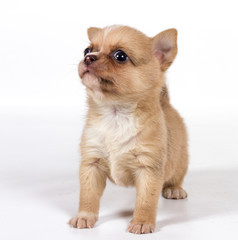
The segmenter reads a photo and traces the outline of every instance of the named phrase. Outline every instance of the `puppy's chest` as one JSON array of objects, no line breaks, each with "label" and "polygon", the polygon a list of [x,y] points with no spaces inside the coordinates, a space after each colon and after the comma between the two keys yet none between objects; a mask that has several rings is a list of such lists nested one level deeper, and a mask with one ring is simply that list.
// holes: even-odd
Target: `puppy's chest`
[{"label": "puppy's chest", "polygon": [[137,130],[137,125],[138,125],[133,113],[130,110],[113,107],[111,108],[101,109],[100,116],[96,120],[94,125],[90,127],[89,131],[91,132],[88,137],[88,141],[92,143],[96,147],[102,150],[102,151],[106,156],[111,163],[119,156],[125,153],[134,148],[136,140]]}]

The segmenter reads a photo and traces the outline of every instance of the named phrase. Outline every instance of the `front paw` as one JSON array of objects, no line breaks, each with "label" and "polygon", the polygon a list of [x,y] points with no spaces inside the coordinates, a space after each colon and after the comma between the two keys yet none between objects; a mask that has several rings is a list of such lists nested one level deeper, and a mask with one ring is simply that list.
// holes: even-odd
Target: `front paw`
[{"label": "front paw", "polygon": [[79,212],[77,216],[72,218],[68,223],[72,226],[72,227],[80,229],[85,228],[93,228],[98,218],[96,214],[87,212]]},{"label": "front paw", "polygon": [[135,223],[137,222],[133,223],[131,222],[127,230],[128,232],[136,234],[142,234],[153,233],[155,228],[155,225],[150,223]]}]

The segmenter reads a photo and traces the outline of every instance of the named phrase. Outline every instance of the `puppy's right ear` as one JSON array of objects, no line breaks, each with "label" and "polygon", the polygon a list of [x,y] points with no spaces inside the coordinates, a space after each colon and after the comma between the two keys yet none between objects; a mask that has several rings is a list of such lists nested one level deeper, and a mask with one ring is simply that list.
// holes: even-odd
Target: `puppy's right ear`
[{"label": "puppy's right ear", "polygon": [[87,32],[88,33],[88,37],[91,42],[92,40],[98,33],[98,31],[99,33],[102,29],[94,27],[90,27]]},{"label": "puppy's right ear", "polygon": [[177,52],[177,30],[175,29],[169,29],[160,33],[153,38],[153,52],[155,56],[158,60],[161,66],[161,70],[164,71],[166,71],[168,67],[172,64],[173,61],[176,56]]}]

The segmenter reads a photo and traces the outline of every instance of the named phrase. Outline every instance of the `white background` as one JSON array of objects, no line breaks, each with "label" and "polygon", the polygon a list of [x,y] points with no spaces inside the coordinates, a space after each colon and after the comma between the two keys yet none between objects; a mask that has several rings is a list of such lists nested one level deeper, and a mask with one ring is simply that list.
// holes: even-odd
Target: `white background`
[{"label": "white background", "polygon": [[88,45],[86,31],[89,26],[102,27],[113,24],[122,24],[134,27],[151,37],[168,28],[175,27],[178,31],[178,56],[168,72],[167,77],[172,102],[184,118],[187,124],[190,138],[190,170],[184,184],[189,194],[188,200],[178,201],[170,201],[160,198],[159,204],[156,233],[140,237],[144,239],[238,239],[238,155],[237,151],[238,135],[238,74],[237,70],[238,40],[238,1],[157,1],[105,1],[56,0],[26,1],[8,0],[0,2],[0,239],[134,239],[139,237],[124,232],[131,217],[135,199],[135,190],[122,188],[109,184],[102,199],[100,217],[95,229],[87,230],[72,229],[66,224],[70,217],[76,215],[78,199],[78,185],[77,174],[79,162],[78,145],[86,112],[85,91],[77,74],[77,64],[83,56],[82,52]]}]

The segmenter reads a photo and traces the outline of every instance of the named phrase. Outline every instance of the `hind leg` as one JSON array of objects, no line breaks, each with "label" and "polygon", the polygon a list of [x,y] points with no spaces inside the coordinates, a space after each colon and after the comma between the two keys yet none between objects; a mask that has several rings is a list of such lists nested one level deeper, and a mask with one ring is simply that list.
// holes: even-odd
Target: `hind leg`
[{"label": "hind leg", "polygon": [[167,199],[184,199],[188,196],[186,192],[182,187],[182,183],[183,183],[184,176],[186,172],[183,172],[185,173],[179,176],[175,177],[174,177],[170,180],[164,183],[162,192],[162,196]]},{"label": "hind leg", "polygon": [[187,147],[186,145],[182,148],[180,153],[177,153],[170,156],[168,163],[165,169],[166,171],[164,176],[168,176],[163,185],[162,194],[163,197],[167,199],[184,199],[188,196],[186,192],[182,187],[185,175],[186,175],[188,168],[188,158]]}]

